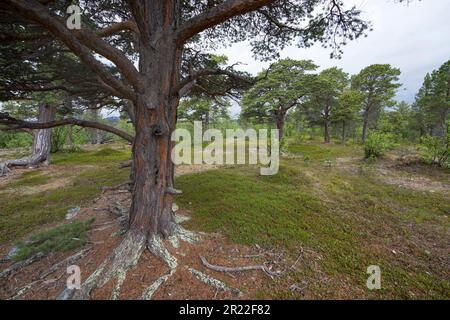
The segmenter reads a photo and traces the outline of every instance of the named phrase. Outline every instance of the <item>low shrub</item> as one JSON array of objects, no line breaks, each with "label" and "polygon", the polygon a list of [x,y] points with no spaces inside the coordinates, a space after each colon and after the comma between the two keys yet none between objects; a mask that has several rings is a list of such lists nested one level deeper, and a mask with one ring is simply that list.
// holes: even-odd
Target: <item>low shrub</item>
[{"label": "low shrub", "polygon": [[364,144],[364,151],[366,159],[373,159],[378,158],[384,155],[387,150],[392,149],[395,145],[395,140],[391,134],[382,133],[378,132],[373,132],[368,135]]},{"label": "low shrub", "polygon": [[422,137],[421,142],[420,148],[423,161],[428,164],[435,164],[441,167],[450,168],[450,162],[449,141],[450,135],[447,135],[446,139],[440,138],[442,137],[428,136]]}]

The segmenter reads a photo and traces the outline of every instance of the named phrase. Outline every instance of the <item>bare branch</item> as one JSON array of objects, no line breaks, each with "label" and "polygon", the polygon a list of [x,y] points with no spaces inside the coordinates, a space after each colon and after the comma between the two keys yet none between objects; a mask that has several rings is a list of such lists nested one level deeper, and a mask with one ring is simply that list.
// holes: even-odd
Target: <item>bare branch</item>
[{"label": "bare branch", "polygon": [[35,122],[31,122],[18,119],[11,117],[6,113],[0,113],[0,123],[8,126],[7,130],[28,129],[44,129],[56,127],[66,125],[76,125],[82,127],[86,127],[98,129],[104,131],[109,132],[118,136],[131,143],[134,141],[134,137],[131,135],[123,131],[111,126],[97,122],[71,118],[62,119],[43,123]]},{"label": "bare branch", "polygon": [[229,19],[258,9],[275,1],[276,0],[228,0],[188,20],[180,27],[176,33],[176,40],[179,44],[183,44],[192,37],[201,32],[207,29],[215,26]]},{"label": "bare branch", "polygon": [[126,30],[132,31],[138,33],[139,31],[135,22],[131,20],[127,20],[129,21],[125,21],[113,24],[103,29],[99,30],[95,32],[99,37],[108,37],[113,35],[116,34],[121,31]]}]

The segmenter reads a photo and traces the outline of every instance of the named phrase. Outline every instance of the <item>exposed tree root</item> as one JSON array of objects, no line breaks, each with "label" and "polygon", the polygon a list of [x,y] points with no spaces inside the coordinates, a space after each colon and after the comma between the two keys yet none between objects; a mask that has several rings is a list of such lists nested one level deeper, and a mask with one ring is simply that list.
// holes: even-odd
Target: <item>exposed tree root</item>
[{"label": "exposed tree root", "polygon": [[191,272],[198,280],[219,290],[225,291],[229,291],[233,293],[238,296],[242,294],[240,290],[235,288],[231,288],[229,287],[223,282],[217,279],[211,277],[193,268],[189,267],[188,268],[189,272]]},{"label": "exposed tree root", "polygon": [[260,270],[267,274],[267,275],[271,277],[274,276],[279,276],[283,273],[281,272],[274,272],[272,271],[264,265],[253,265],[238,267],[229,267],[213,265],[208,262],[203,256],[200,256],[203,265],[208,268],[215,271],[222,272],[239,272],[253,270]]},{"label": "exposed tree root", "polygon": [[[177,271],[178,263],[177,259],[170,253],[164,245],[164,244],[160,236],[156,236],[149,240],[148,247],[149,251],[161,259],[167,264],[170,269],[168,273],[160,277],[155,281],[151,285],[145,289],[141,297],[142,300],[150,300],[159,287],[164,283]],[[175,248],[179,248],[179,239],[191,243],[197,242],[200,238],[196,234],[185,229],[178,224],[177,223],[173,235],[169,237],[169,241]]]},{"label": "exposed tree root", "polygon": [[132,166],[132,162],[131,160],[126,162],[121,163],[119,167],[120,169],[127,168],[131,167]]},{"label": "exposed tree root", "polygon": [[128,231],[121,243],[114,250],[110,255],[98,268],[95,272],[91,274],[87,280],[82,284],[81,288],[74,293],[73,299],[89,299],[92,290],[103,287],[110,280],[115,277],[117,279],[115,288],[112,294],[112,298],[118,298],[120,294],[120,289],[126,277],[127,271],[136,265],[146,246],[145,236],[141,233],[136,231]]},{"label": "exposed tree root", "polygon": [[48,165],[48,161],[47,157],[41,154],[36,154],[28,157],[20,158],[21,159],[8,160],[0,163],[0,176],[6,175],[7,173],[11,172],[11,168],[14,167],[27,167],[27,168],[42,165],[40,164]]},{"label": "exposed tree root", "polygon": [[0,273],[0,279],[1,279],[8,276],[13,272],[18,269],[22,268],[29,265],[45,256],[45,254],[41,252],[38,253],[25,260],[16,262],[1,272]]},{"label": "exposed tree root", "polygon": [[[147,249],[154,255],[166,263],[169,269],[167,273],[159,277],[144,290],[140,299],[145,300],[151,299],[160,287],[178,271],[178,260],[167,248],[165,242],[161,236],[152,236],[148,241],[144,235],[130,230],[116,249],[102,263],[89,277],[82,285],[80,290],[71,291],[67,289],[59,296],[64,299],[89,299],[92,290],[103,287],[109,280],[116,279],[114,288],[111,294],[111,299],[119,299],[122,286],[126,278],[128,270],[136,266],[144,250]],[[166,241],[176,249],[180,247],[180,240],[193,244],[200,241],[200,236],[195,233],[185,229],[177,223],[175,224],[174,233]],[[191,273],[200,281],[213,287],[218,290],[227,291],[240,295],[241,293],[238,289],[230,288],[223,282],[206,275],[195,269],[186,266]],[[175,215],[175,222],[186,221],[186,217]],[[258,269],[262,269],[260,265]]]},{"label": "exposed tree root", "polygon": [[11,172],[11,170],[8,165],[8,162],[7,161],[5,162],[0,163],[0,176],[3,176],[10,172]]},{"label": "exposed tree root", "polygon": [[67,258],[54,265],[46,271],[40,274],[37,280],[34,281],[22,287],[10,298],[8,299],[15,299],[22,295],[30,289],[36,284],[43,281],[49,275],[55,272],[60,268],[66,265],[68,265],[72,264],[86,255],[91,249],[92,248],[86,248]]},{"label": "exposed tree root", "polygon": [[86,248],[67,258],[53,265],[51,268],[44,272],[40,274],[39,279],[42,279],[55,272],[60,268],[64,266],[70,265],[74,263],[78,260],[82,258],[87,255],[87,253],[93,248]]},{"label": "exposed tree root", "polygon": [[40,279],[38,280],[36,280],[22,287],[11,297],[7,300],[14,300],[21,296],[22,295],[27,291],[32,288],[32,286],[38,283],[43,281]]},{"label": "exposed tree root", "polygon": [[127,191],[131,190],[130,189],[130,185],[132,182],[130,181],[126,181],[128,182],[122,183],[121,184],[111,187],[102,187],[102,193],[104,193],[108,191],[112,191],[119,190],[126,186],[128,186]]}]

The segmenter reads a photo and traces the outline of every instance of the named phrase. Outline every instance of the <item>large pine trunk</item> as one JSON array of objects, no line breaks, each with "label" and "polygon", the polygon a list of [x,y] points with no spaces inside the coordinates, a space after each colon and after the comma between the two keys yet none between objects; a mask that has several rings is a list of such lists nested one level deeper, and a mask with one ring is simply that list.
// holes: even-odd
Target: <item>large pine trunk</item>
[{"label": "large pine trunk", "polygon": [[131,232],[139,232],[148,238],[161,235],[166,238],[173,233],[175,225],[172,208],[174,190],[173,186],[174,166],[171,160],[171,135],[176,125],[176,114],[179,101],[179,97],[171,91],[178,81],[181,62],[181,50],[170,37],[160,36],[176,26],[176,2],[149,1],[141,4],[143,12],[147,12],[151,17],[149,38],[143,37],[140,44],[140,59],[139,66],[141,74],[145,75],[144,80],[144,91],[139,93],[137,101],[134,105],[135,128],[136,134],[133,146],[133,162],[132,169],[133,184],[129,226]]}]

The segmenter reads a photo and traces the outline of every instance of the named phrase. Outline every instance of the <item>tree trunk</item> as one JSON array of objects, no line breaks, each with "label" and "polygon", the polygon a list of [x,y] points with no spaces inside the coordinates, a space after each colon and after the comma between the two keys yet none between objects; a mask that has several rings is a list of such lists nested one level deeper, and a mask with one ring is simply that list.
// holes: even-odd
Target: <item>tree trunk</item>
[{"label": "tree trunk", "polygon": [[129,231],[143,233],[146,238],[161,235],[168,238],[174,230],[175,225],[172,207],[174,190],[173,185],[174,164],[171,160],[171,134],[175,130],[177,109],[179,101],[178,95],[172,93],[171,89],[177,84],[181,65],[181,50],[170,37],[159,37],[169,29],[174,28],[177,21],[174,17],[177,11],[175,8],[166,8],[166,6],[176,6],[177,1],[171,2],[150,1],[145,3],[145,12],[149,12],[151,24],[150,41],[140,41],[140,58],[139,67],[141,74],[145,75],[144,82],[145,91],[140,93],[134,106],[136,135],[133,145],[133,175],[132,202],[130,210]]},{"label": "tree trunk", "polygon": [[[14,160],[10,160],[2,163],[0,163],[0,175],[4,174],[12,167],[19,167],[17,166],[25,167],[36,166],[40,164],[48,165],[50,161],[51,141],[51,129],[39,129],[34,131],[33,135],[32,154],[28,157],[23,158]],[[39,108],[38,122],[42,123],[54,120],[55,114],[55,107],[50,105],[46,104],[44,105],[40,105]]]},{"label": "tree trunk", "polygon": [[342,121],[342,136],[341,140],[342,144],[345,144],[345,132],[346,134],[345,130],[346,128],[345,121]]},{"label": "tree trunk", "polygon": [[444,141],[447,137],[448,131],[447,121],[448,117],[448,112],[449,112],[448,108],[445,108],[441,114],[440,122],[439,135]]},{"label": "tree trunk", "polygon": [[276,127],[279,131],[279,136],[280,144],[284,136],[285,116],[285,112],[278,110],[275,113],[275,117]]},{"label": "tree trunk", "polygon": [[324,142],[325,144],[329,144],[330,142],[330,122],[329,120],[325,120],[324,123]]},{"label": "tree trunk", "polygon": [[[51,133],[52,129],[38,129],[34,134],[32,150],[31,162],[35,162],[37,164],[41,162],[48,165],[50,161],[51,141]],[[55,113],[56,109],[52,106],[48,105],[41,105],[39,108],[39,115],[38,122],[43,123],[53,121],[55,117]]]},{"label": "tree trunk", "polygon": [[366,110],[364,114],[363,121],[362,139],[362,143],[364,144],[366,140],[368,129],[368,111]]},{"label": "tree trunk", "polygon": [[[90,142],[92,144],[101,144],[101,137],[100,130],[93,128],[91,128],[87,130],[89,130]],[[97,122],[98,122],[99,114],[99,109],[90,109],[90,120]]]},{"label": "tree trunk", "polygon": [[70,125],[67,127],[67,131],[66,144],[70,146],[71,147],[73,147],[73,127],[74,126]]}]

